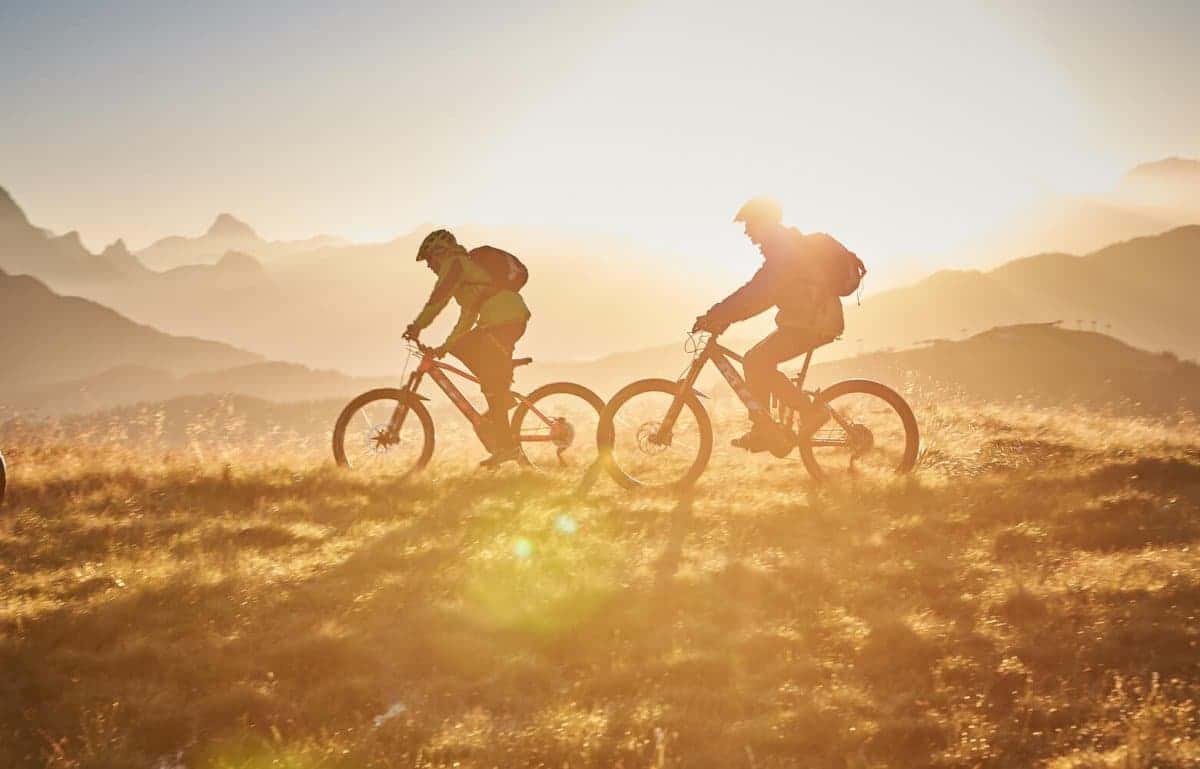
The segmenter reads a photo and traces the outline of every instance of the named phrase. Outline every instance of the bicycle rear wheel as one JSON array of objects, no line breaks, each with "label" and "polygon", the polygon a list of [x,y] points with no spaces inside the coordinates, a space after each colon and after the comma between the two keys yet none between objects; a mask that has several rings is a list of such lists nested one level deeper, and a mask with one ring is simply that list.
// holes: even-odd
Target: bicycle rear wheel
[{"label": "bicycle rear wheel", "polygon": [[[381,388],[364,393],[348,403],[337,419],[333,433],[333,453],[338,466],[369,472],[406,477],[422,469],[428,464],[434,449],[434,429],[432,419],[424,404],[405,390],[393,388]],[[398,431],[393,432],[390,427],[393,415],[401,403],[409,409]]]},{"label": "bicycle rear wheel", "polygon": [[512,417],[513,435],[529,465],[541,471],[565,470],[583,472],[596,461],[598,454],[594,438],[598,429],[600,414],[604,406],[603,400],[588,388],[572,383],[560,382],[541,386],[520,401]]},{"label": "bicycle rear wheel", "polygon": [[919,449],[919,430],[911,408],[897,392],[881,384],[867,380],[850,380],[835,384],[820,393],[816,399],[816,406],[830,409],[830,419],[808,439],[800,442],[799,451],[804,464],[812,476],[819,480],[834,480],[840,478],[893,476],[910,472],[915,465]]},{"label": "bicycle rear wheel", "polygon": [[679,490],[694,484],[704,470],[711,456],[713,436],[709,416],[693,392],[682,394],[682,408],[671,431],[663,436],[661,429],[670,407],[678,395],[681,384],[662,379],[646,379],[627,385],[614,396],[601,415],[598,444],[607,471],[618,484],[627,489],[656,490]]}]

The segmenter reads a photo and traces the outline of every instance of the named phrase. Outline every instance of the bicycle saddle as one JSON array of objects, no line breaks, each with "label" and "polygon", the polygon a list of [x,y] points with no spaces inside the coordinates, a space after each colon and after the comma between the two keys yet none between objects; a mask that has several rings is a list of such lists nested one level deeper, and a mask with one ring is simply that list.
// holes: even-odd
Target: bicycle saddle
[{"label": "bicycle saddle", "polygon": [[514,368],[530,364],[534,361],[532,357],[525,357],[523,358],[519,358],[512,361]]}]

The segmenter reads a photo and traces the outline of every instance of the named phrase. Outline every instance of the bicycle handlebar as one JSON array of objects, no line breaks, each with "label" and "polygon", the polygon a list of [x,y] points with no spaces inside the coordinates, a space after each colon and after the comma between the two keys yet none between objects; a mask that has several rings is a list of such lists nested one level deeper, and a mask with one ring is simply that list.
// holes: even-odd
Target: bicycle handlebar
[{"label": "bicycle handlebar", "polygon": [[435,350],[435,348],[428,346],[417,340],[405,337],[405,341],[411,350],[413,350],[422,355],[431,355]]}]

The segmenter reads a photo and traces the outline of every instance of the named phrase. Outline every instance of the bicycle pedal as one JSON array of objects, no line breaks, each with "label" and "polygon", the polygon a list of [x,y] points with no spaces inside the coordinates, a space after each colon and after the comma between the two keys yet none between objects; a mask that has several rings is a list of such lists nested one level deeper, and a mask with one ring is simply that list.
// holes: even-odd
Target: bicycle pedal
[{"label": "bicycle pedal", "polygon": [[770,453],[777,458],[786,458],[798,444],[798,440],[796,436],[792,431],[781,427],[779,436],[774,440],[769,448]]}]

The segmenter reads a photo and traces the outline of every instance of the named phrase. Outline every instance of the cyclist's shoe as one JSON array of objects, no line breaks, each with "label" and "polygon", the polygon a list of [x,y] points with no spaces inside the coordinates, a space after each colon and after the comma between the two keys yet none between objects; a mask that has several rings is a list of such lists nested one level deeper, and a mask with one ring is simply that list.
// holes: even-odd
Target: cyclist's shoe
[{"label": "cyclist's shoe", "polygon": [[755,425],[752,429],[743,435],[730,441],[732,446],[754,453],[759,453],[770,450],[773,444],[773,436],[770,427]]},{"label": "cyclist's shoe", "polygon": [[514,446],[498,447],[488,458],[480,462],[479,467],[487,469],[495,469],[508,462],[513,461],[519,461],[521,454],[520,449]]}]

